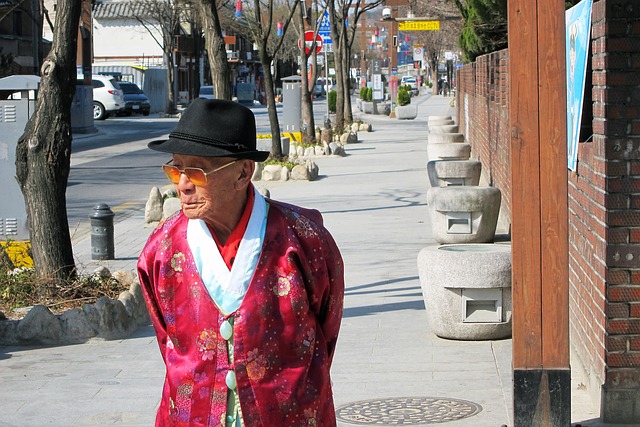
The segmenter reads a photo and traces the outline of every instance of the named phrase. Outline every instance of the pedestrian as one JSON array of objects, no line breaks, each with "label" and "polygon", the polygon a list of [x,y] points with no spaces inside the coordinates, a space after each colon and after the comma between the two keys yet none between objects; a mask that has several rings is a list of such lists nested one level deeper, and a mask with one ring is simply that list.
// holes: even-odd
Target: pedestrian
[{"label": "pedestrian", "polygon": [[149,148],[171,154],[172,158],[162,168],[178,190],[182,209],[159,225],[151,234],[138,261],[138,274],[166,369],[164,386],[155,426],[336,426],[336,420],[329,374],[342,315],[344,287],[343,264],[337,245],[325,227],[320,212],[264,198],[251,183],[256,161],[264,161],[270,153],[256,150],[256,129],[254,115],[250,109],[232,101],[196,99],[186,110],[168,140],[149,142]]}]

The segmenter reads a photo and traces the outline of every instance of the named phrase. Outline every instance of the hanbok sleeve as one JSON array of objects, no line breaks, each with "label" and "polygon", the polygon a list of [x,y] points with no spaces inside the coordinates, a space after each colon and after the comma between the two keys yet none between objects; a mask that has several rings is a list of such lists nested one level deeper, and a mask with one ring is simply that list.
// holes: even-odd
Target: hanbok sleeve
[{"label": "hanbok sleeve", "polygon": [[335,349],[343,313],[344,286],[344,269],[342,257],[336,243],[330,234],[325,228],[321,228],[322,232],[320,235],[323,257],[326,267],[326,285],[319,288],[324,288],[324,292],[321,296],[319,310],[317,315],[326,340],[329,359],[329,363],[331,363]]},{"label": "hanbok sleeve", "polygon": [[157,339],[161,354],[164,360],[166,353],[167,338],[168,336],[166,326],[160,308],[156,292],[156,278],[154,270],[155,261],[155,252],[150,249],[147,245],[140,256],[137,265],[138,275],[150,319],[154,327],[156,333]]}]

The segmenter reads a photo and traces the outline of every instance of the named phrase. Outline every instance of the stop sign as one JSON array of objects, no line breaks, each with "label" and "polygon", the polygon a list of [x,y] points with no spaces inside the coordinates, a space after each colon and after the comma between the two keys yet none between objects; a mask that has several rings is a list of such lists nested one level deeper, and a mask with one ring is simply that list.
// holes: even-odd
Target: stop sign
[{"label": "stop sign", "polygon": [[[311,48],[314,42],[314,31],[307,31],[304,33],[305,41],[305,54],[309,54],[311,52]],[[317,54],[321,51],[323,42],[321,35],[315,35],[315,43],[316,47],[315,48]],[[298,42],[298,46],[301,47],[303,46],[300,40]]]}]

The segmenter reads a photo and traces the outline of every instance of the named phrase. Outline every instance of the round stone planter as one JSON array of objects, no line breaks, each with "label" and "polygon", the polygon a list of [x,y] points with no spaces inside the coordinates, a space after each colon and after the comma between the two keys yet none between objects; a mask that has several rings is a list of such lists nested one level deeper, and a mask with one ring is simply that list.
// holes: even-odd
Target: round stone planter
[{"label": "round stone planter", "polygon": [[432,160],[427,163],[427,171],[431,187],[462,186],[478,186],[481,173],[481,162],[474,160],[451,160],[447,161],[441,160]]},{"label": "round stone planter", "polygon": [[428,143],[432,144],[455,143],[460,143],[465,142],[465,138],[464,134],[460,133],[430,133],[428,136]]},{"label": "round stone planter", "polygon": [[448,186],[446,187],[432,187],[427,192],[427,202],[429,209],[434,239],[440,244],[463,243],[488,243],[494,240],[501,203],[501,191],[495,187],[461,186]]},{"label": "round stone planter", "polygon": [[428,160],[467,160],[470,158],[471,150],[471,144],[457,142],[454,143],[427,144],[427,150]]},{"label": "round stone planter", "polygon": [[439,125],[434,125],[429,127],[430,133],[458,133],[459,129],[458,125],[445,125],[437,126]]},{"label": "round stone planter", "polygon": [[430,246],[422,249],[418,256],[418,268],[421,286],[431,332],[442,338],[462,340],[487,340],[507,338],[511,336],[512,299],[511,292],[511,246],[498,244],[458,244],[454,245]]}]

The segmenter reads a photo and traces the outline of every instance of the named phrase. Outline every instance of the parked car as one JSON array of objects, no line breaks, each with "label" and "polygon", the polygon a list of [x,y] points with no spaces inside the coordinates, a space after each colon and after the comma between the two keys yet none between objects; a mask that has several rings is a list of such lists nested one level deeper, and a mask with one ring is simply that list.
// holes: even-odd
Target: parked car
[{"label": "parked car", "polygon": [[418,85],[417,80],[415,77],[411,76],[403,76],[401,80],[401,85],[404,86],[408,85],[412,88],[410,92],[411,96],[417,96],[419,93],[419,89]]},{"label": "parked car", "polygon": [[94,120],[104,120],[111,114],[115,114],[123,110],[125,106],[124,96],[117,80],[111,76],[101,75],[92,75],[93,97],[93,114]]},{"label": "parked car", "polygon": [[125,103],[124,114],[129,115],[136,113],[142,114],[147,117],[150,113],[150,102],[148,97],[144,93],[136,84],[128,82],[124,82],[120,81],[119,85],[124,94],[124,99]]},{"label": "parked car", "polygon": [[199,94],[198,96],[199,98],[210,99],[214,99],[214,93],[213,86],[200,86]]}]

